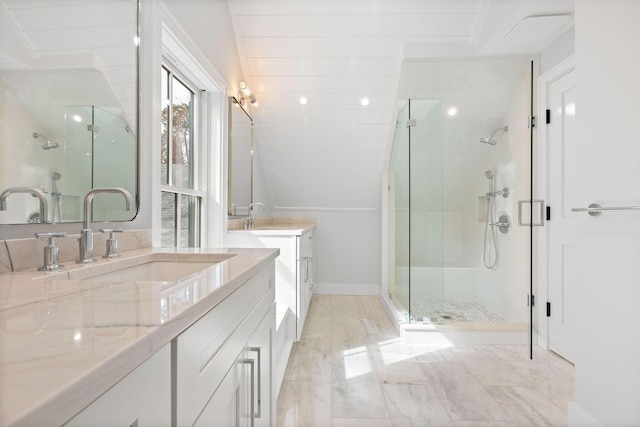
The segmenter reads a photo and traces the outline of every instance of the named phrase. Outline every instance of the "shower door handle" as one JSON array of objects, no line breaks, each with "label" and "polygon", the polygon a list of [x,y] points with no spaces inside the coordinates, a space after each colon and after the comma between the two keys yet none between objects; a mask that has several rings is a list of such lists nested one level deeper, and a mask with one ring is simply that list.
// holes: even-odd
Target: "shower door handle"
[{"label": "shower door handle", "polygon": [[[519,200],[518,203],[518,224],[521,226],[545,226],[545,221],[546,215],[545,202],[544,200]],[[523,213],[525,210],[524,205],[531,206],[539,203],[540,208],[539,210],[538,221],[534,223],[534,218],[529,218],[529,222],[526,222],[526,219],[523,219]],[[528,209],[527,212],[531,212],[532,217],[533,215],[534,209]]]}]

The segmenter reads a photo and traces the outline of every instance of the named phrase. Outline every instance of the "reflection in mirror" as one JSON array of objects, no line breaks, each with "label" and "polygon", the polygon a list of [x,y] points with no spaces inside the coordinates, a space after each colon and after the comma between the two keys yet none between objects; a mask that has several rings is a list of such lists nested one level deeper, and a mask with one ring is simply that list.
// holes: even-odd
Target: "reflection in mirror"
[{"label": "reflection in mirror", "polygon": [[229,165],[228,214],[232,216],[241,215],[245,216],[249,214],[249,206],[253,201],[253,152],[254,148],[253,127],[253,120],[249,114],[237,101],[235,97],[229,97]]},{"label": "reflection in mirror", "polygon": [[[138,1],[134,0],[0,0],[0,121],[3,125],[0,129],[0,192],[9,187],[35,188],[45,193],[48,208],[45,218],[41,218],[38,199],[28,192],[11,194],[0,212],[0,224],[17,224],[51,222],[82,222],[82,200],[90,189],[100,187],[124,187],[137,199],[137,59]],[[93,202],[93,218],[97,221],[131,220],[137,211],[126,212],[119,198],[102,195]]]}]

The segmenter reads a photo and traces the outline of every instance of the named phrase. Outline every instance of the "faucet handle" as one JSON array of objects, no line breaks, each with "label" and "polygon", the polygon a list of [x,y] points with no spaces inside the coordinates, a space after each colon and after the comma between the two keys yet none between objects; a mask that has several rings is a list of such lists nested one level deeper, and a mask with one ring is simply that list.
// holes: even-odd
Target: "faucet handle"
[{"label": "faucet handle", "polygon": [[125,230],[121,228],[114,229],[102,228],[100,228],[99,231],[103,233],[108,233],[110,234],[109,238],[113,238],[114,237],[114,233],[118,232],[122,232]]},{"label": "faucet handle", "polygon": [[38,268],[39,271],[52,271],[64,268],[64,266],[59,264],[59,247],[55,243],[55,237],[66,237],[68,233],[64,232],[49,232],[47,233],[35,233],[35,238],[40,239],[45,238],[49,239],[48,245],[44,247],[44,262],[43,266]]},{"label": "faucet handle", "polygon": [[117,241],[113,233],[120,233],[124,231],[121,227],[117,229],[99,229],[99,231],[105,233],[109,233],[109,237],[106,242],[106,253],[103,258],[115,258],[119,256],[117,252]]}]

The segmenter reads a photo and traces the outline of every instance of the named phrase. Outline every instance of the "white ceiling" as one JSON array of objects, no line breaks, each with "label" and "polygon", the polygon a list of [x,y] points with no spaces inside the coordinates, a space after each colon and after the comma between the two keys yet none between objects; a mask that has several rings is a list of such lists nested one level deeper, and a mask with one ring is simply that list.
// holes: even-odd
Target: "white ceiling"
[{"label": "white ceiling", "polygon": [[[259,106],[253,109],[257,141],[274,207],[312,209],[337,208],[378,209],[381,172],[385,169],[393,132],[398,102],[398,91],[403,61],[423,58],[490,55],[539,52],[573,25],[572,13],[574,0],[228,0],[245,78],[259,101]],[[298,102],[301,96],[308,97],[308,104],[303,106]],[[366,96],[371,102],[365,107],[359,103]]]}]

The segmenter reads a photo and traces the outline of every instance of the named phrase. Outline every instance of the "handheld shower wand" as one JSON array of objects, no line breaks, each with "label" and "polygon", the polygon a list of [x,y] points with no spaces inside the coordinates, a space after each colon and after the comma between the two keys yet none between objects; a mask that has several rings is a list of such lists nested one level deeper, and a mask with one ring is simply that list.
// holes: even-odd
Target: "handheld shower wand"
[{"label": "handheld shower wand", "polygon": [[[485,173],[486,178],[489,179],[489,190],[486,194],[486,218],[483,249],[483,264],[488,269],[494,270],[497,268],[499,261],[499,250],[497,237],[497,230],[493,223],[495,216],[495,198],[496,194],[495,189],[495,176],[491,170],[487,170]],[[493,248],[493,258],[492,260],[489,252]]]},{"label": "handheld shower wand", "polygon": [[54,172],[50,174],[51,182],[51,195],[53,199],[54,205],[51,222],[53,223],[57,221],[61,222],[61,198],[62,194],[58,190],[57,184],[61,177],[61,172]]}]

